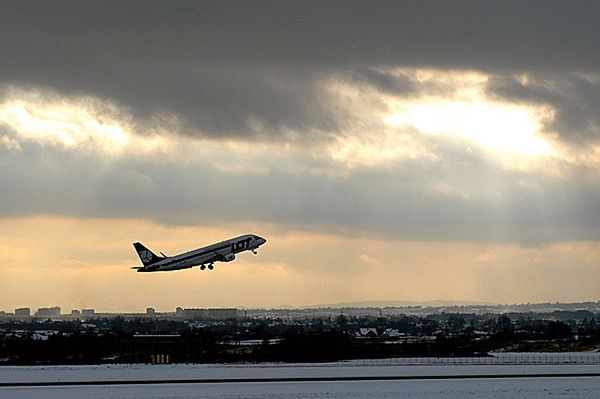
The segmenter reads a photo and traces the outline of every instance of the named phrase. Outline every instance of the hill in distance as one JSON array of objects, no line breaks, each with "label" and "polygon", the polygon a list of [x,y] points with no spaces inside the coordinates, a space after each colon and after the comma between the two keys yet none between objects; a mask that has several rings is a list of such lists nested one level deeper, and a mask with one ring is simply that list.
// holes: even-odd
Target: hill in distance
[{"label": "hill in distance", "polygon": [[390,307],[409,307],[413,306],[430,307],[465,306],[494,306],[498,305],[497,303],[487,302],[463,301],[442,300],[422,301],[421,302],[413,301],[383,300],[369,300],[365,301],[346,302],[327,304],[321,304],[310,306],[304,306],[300,308],[350,308],[373,307],[379,308]]}]

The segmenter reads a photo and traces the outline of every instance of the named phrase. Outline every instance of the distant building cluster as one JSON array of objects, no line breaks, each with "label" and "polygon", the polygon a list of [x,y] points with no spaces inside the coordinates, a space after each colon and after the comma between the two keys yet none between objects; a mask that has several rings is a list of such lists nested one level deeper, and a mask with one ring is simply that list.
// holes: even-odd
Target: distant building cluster
[{"label": "distant building cluster", "polygon": [[52,307],[48,308],[40,308],[36,311],[35,316],[35,317],[44,318],[56,318],[61,317],[61,308],[59,307]]},{"label": "distant building cluster", "polygon": [[15,308],[13,313],[0,310],[0,319],[5,320],[9,319],[24,320],[35,318],[57,320],[75,320],[86,321],[94,319],[109,319],[120,317],[127,319],[158,319],[182,321],[210,321],[262,319],[267,320],[277,319],[292,320],[321,319],[335,318],[339,316],[358,317],[373,317],[382,318],[406,315],[419,317],[427,315],[460,314],[497,314],[520,313],[585,312],[600,313],[600,301],[598,302],[523,304],[505,305],[470,305],[436,306],[344,307],[295,308],[291,309],[280,308],[270,309],[205,308],[189,308],[177,307],[174,312],[160,312],[152,307],[148,307],[145,312],[133,313],[100,313],[91,308],[75,309],[63,314],[59,306],[38,308],[34,313],[30,307]]},{"label": "distant building cluster", "polygon": [[23,308],[19,308],[15,309],[15,316],[22,317],[29,317],[31,314],[31,310],[29,307],[25,307]]},{"label": "distant building cluster", "polygon": [[0,312],[0,317],[5,318],[23,320],[33,318],[58,320],[79,319],[88,320],[94,318],[96,314],[94,309],[81,309],[83,310],[73,309],[69,314],[62,314],[60,306],[55,306],[53,307],[47,307],[39,308],[32,314],[31,308],[27,307],[16,308],[13,313]]},{"label": "distant building cluster", "polygon": [[59,306],[39,308],[32,315],[31,308],[27,307],[17,308],[11,313],[0,311],[0,319],[10,319],[23,320],[35,318],[41,319],[62,320],[86,320],[108,318],[123,317],[127,319],[139,318],[183,320],[227,320],[240,318],[241,312],[236,308],[185,308],[178,307],[175,312],[157,312],[155,308],[151,307],[147,308],[145,313],[98,313],[93,309],[89,308],[85,309],[73,309],[68,313],[63,314]]},{"label": "distant building cluster", "polygon": [[239,318],[239,312],[237,308],[205,309],[195,308],[185,309],[178,307],[175,314],[176,318],[180,319],[189,320],[224,320],[235,319]]}]

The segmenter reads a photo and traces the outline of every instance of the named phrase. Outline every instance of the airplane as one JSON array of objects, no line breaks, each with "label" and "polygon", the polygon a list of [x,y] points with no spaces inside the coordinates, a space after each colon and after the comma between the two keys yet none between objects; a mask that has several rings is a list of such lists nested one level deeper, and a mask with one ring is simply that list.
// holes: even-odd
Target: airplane
[{"label": "airplane", "polygon": [[236,254],[244,251],[251,250],[256,256],[258,247],[266,243],[266,239],[253,234],[247,234],[214,244],[170,257],[161,252],[159,253],[163,256],[158,256],[138,241],[133,244],[144,266],[138,266],[130,267],[138,272],[170,271],[191,268],[195,266],[199,266],[200,270],[208,269],[213,271],[215,262],[219,261],[224,262],[230,262],[235,260]]}]

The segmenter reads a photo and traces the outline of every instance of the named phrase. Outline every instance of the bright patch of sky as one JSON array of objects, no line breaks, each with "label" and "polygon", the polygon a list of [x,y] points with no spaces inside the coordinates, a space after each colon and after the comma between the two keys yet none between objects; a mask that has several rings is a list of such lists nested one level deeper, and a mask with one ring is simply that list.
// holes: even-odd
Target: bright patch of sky
[{"label": "bright patch of sky", "polygon": [[426,98],[417,102],[401,102],[394,105],[390,115],[386,120],[390,125],[398,128],[412,127],[425,134],[454,136],[466,140],[474,145],[478,145],[490,151],[533,157],[553,155],[554,151],[550,143],[541,138],[542,120],[545,116],[543,112],[530,108],[486,101],[459,101],[436,98]]},{"label": "bright patch of sky", "polygon": [[107,102],[92,98],[63,97],[20,90],[15,90],[0,105],[0,123],[9,127],[12,132],[16,133],[16,137],[2,136],[8,149],[10,142],[15,150],[20,140],[33,141],[41,144],[57,146],[75,150],[85,149],[91,151],[115,155],[125,151],[144,152],[165,144],[165,140],[155,134],[136,141],[137,136],[132,132],[131,119],[118,112],[118,108]]}]

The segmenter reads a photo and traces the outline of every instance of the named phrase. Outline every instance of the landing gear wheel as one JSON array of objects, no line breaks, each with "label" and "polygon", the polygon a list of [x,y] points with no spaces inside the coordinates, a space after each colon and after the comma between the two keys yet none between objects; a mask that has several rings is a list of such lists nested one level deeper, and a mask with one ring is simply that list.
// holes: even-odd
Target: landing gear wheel
[{"label": "landing gear wheel", "polygon": [[213,270],[214,269],[214,265],[213,264],[209,264],[208,267],[209,270]]},{"label": "landing gear wheel", "polygon": [[200,269],[201,271],[205,270],[206,266],[207,265],[202,264],[201,266],[200,264]]}]

